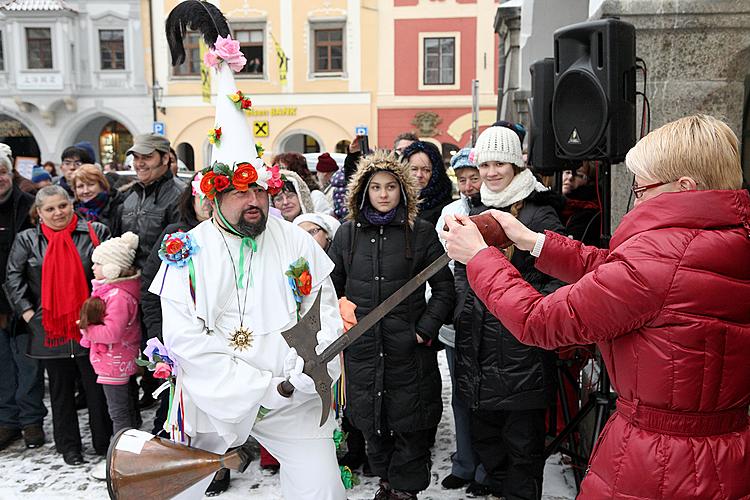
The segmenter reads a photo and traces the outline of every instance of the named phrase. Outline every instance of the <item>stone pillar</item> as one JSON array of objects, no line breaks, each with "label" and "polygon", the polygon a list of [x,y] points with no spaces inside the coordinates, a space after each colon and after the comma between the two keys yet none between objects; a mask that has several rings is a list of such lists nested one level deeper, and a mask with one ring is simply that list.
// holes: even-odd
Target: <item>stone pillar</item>
[{"label": "stone pillar", "polygon": [[[746,0],[606,0],[600,10],[602,17],[617,16],[636,27],[637,56],[645,60],[648,68],[647,94],[651,105],[651,130],[688,114],[701,113],[709,114],[725,121],[741,139],[742,133],[745,81],[750,73],[750,2]],[[631,179],[623,165],[613,166],[613,228],[626,211]],[[638,91],[642,90],[642,80],[639,75]],[[750,166],[745,164],[746,178]],[[641,119],[639,105],[637,117]]]},{"label": "stone pillar", "polygon": [[521,6],[504,6],[500,5],[496,13],[494,27],[495,31],[499,36],[499,79],[497,119],[516,121],[515,116],[514,94],[519,89],[518,68],[520,59],[519,50],[519,41],[521,21]]}]

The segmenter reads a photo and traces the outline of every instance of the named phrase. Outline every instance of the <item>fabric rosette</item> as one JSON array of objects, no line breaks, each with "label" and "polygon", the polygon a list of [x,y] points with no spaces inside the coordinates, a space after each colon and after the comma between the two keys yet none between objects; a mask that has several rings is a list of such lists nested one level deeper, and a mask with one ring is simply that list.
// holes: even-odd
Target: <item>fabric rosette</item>
[{"label": "fabric rosette", "polygon": [[165,235],[158,252],[160,259],[168,265],[180,268],[185,266],[193,255],[199,251],[199,246],[193,241],[188,233],[179,232]]},{"label": "fabric rosette", "polygon": [[239,191],[247,191],[248,187],[258,180],[258,174],[254,166],[249,163],[239,163],[237,166],[232,179],[232,185]]}]

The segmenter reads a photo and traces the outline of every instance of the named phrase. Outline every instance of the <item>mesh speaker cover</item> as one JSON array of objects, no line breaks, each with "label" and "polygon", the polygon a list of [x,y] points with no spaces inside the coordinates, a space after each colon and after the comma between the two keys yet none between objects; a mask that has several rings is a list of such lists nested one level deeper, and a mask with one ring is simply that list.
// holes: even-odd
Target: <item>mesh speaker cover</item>
[{"label": "mesh speaker cover", "polygon": [[555,91],[552,104],[552,124],[557,144],[564,155],[579,157],[593,151],[599,144],[606,129],[608,118],[608,103],[605,93],[597,79],[589,71],[573,66],[559,78]]}]

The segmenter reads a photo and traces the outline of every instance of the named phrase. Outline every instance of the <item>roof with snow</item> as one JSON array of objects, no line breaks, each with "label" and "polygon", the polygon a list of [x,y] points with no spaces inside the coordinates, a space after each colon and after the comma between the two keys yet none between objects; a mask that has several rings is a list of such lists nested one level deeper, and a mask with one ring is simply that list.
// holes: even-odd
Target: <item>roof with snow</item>
[{"label": "roof with snow", "polygon": [[77,12],[77,9],[67,3],[63,0],[4,0],[0,6],[0,9],[8,11],[70,11]]}]

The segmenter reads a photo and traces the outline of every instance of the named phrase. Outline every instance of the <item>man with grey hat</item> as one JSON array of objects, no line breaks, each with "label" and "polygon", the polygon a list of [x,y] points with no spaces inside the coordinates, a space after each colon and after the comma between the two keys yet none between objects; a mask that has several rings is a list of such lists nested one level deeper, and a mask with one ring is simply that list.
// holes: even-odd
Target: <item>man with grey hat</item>
[{"label": "man with grey hat", "polygon": [[[134,264],[135,268],[142,269],[152,248],[165,228],[169,225],[178,222],[180,218],[178,201],[186,186],[182,181],[175,177],[169,168],[170,141],[162,136],[150,133],[137,135],[134,139],[134,144],[125,154],[133,156],[133,166],[138,180],[134,183],[121,206],[115,233],[121,235],[130,231],[140,236]],[[150,406],[154,401],[151,393],[159,384],[146,372],[140,384],[144,394],[139,403],[142,408]],[[143,292],[147,291],[150,283],[143,283]]]}]

